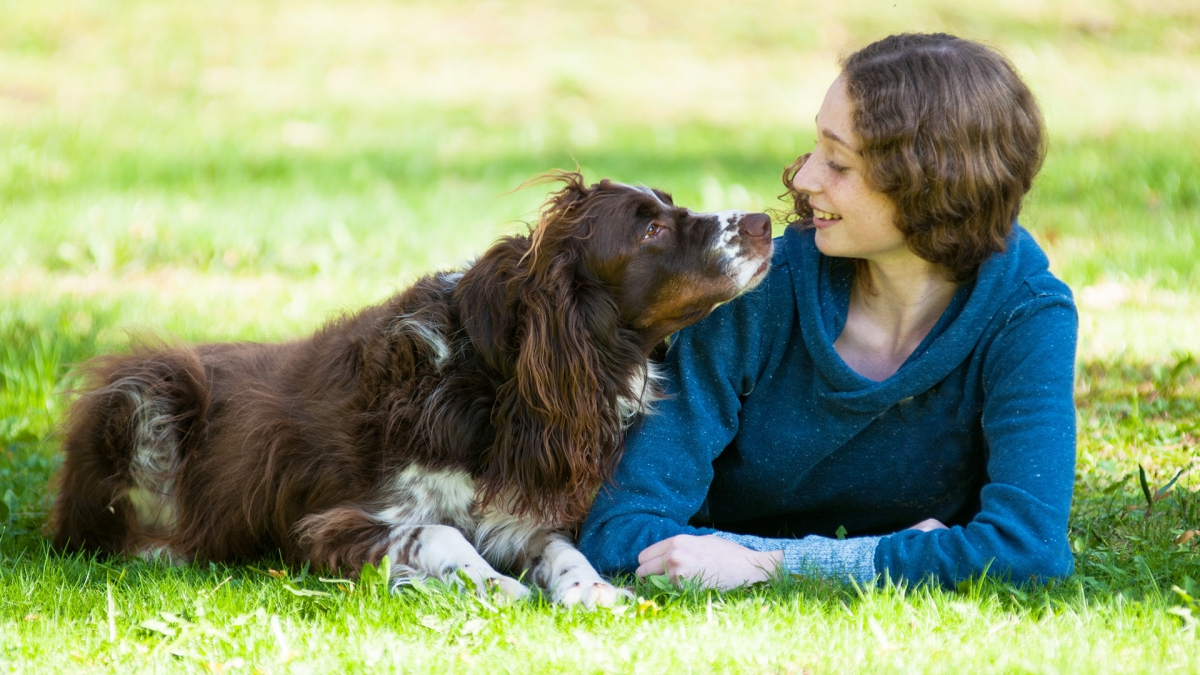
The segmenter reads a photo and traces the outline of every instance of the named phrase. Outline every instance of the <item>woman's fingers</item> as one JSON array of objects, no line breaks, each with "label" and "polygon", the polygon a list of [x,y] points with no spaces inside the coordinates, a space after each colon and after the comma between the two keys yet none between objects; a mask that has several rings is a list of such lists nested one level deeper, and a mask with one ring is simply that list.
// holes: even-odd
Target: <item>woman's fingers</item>
[{"label": "woman's fingers", "polygon": [[654,575],[666,575],[674,584],[683,579],[691,579],[705,586],[726,589],[769,578],[782,560],[782,551],[768,552],[756,552],[716,536],[699,537],[687,535],[678,535],[655,544],[643,550],[639,556],[639,566],[635,573],[638,578]]},{"label": "woman's fingers", "polygon": [[692,551],[698,538],[690,535],[678,535],[653,544],[642,551],[638,556],[639,566],[635,574],[640,578],[650,575],[667,575],[673,582],[693,569],[694,556]]},{"label": "woman's fingers", "polygon": [[659,575],[668,575],[668,572],[665,558],[659,557],[644,561],[638,568],[635,573],[638,578],[644,578],[648,576]]},{"label": "woman's fingers", "polygon": [[670,550],[676,539],[685,535],[678,536],[662,540],[647,547],[640,552],[638,558],[639,564],[643,564],[653,559],[662,557],[666,552]]},{"label": "woman's fingers", "polygon": [[930,518],[922,521],[914,525],[908,529],[926,532],[942,529],[950,529],[937,519]]}]

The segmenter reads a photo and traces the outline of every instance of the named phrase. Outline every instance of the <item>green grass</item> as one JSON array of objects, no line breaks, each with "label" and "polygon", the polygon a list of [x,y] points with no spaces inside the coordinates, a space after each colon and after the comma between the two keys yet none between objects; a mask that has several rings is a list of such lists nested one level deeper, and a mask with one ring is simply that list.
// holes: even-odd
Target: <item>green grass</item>
[{"label": "green grass", "polygon": [[[110,671],[287,672],[856,672],[1198,672],[1200,529],[1200,230],[1200,10],[1185,2],[995,2],[827,3],[800,11],[784,0],[661,2],[253,2],[0,0],[0,672]],[[991,42],[1008,52],[1044,104],[1051,135],[1050,155],[1022,216],[1080,302],[1079,461],[1071,533],[1078,571],[1068,582],[1033,589],[991,580],[951,590],[924,588],[857,589],[795,578],[725,595],[639,584],[644,603],[614,612],[566,611],[539,600],[504,608],[439,589],[388,598],[376,583],[340,587],[268,559],[252,567],[168,568],[57,555],[42,536],[72,364],[147,332],[191,340],[280,339],[303,334],[336,313],[381,299],[423,273],[469,259],[534,216],[544,191],[513,189],[543,170],[580,164],[588,175],[656,185],[696,209],[777,207],[780,168],[812,144],[811,122],[841,50],[896,30],[948,30]]]}]

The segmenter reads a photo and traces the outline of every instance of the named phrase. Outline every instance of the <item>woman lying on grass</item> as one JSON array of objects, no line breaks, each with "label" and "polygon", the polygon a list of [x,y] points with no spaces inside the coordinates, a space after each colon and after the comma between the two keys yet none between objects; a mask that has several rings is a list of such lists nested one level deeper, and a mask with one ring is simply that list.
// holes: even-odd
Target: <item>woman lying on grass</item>
[{"label": "woman lying on grass", "polygon": [[601,491],[582,530],[580,547],[602,572],[694,578],[721,589],[766,579],[778,569],[857,580],[934,578],[947,585],[985,572],[1019,581],[1066,576],[1074,566],[1066,535],[1075,459],[1073,372],[1077,317],[1069,289],[1048,271],[1047,257],[1015,219],[1044,155],[1042,119],[1034,97],[1004,57],[979,44],[942,34],[890,36],[847,57],[817,116],[817,145],[783,172],[795,209],[764,284],[673,337],[665,366],[668,398],[631,433],[613,484]]}]

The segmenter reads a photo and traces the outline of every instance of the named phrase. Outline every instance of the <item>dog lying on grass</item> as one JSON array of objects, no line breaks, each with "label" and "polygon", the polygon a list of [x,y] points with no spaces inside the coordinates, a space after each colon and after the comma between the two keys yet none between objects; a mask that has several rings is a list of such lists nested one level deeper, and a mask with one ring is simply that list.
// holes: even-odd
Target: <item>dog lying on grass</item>
[{"label": "dog lying on grass", "polygon": [[242,561],[280,550],[289,561],[352,574],[389,555],[394,575],[470,580],[476,589],[496,588],[511,599],[529,594],[519,581],[496,570],[525,574],[560,604],[608,605],[621,594],[596,573],[569,538],[621,455],[624,430],[659,395],[651,353],[668,336],[762,281],[773,249],[768,216],[732,211],[701,215],[675,205],[665,192],[604,181],[588,186],[578,173],[553,173],[564,185],[544,204],[538,225],[528,235],[504,237],[464,270],[430,275],[381,304],[331,322],[306,339],[282,344],[225,343],[186,347],[136,347],[131,355],[102,356],[85,365],[90,387],[70,408],[53,518],[56,547],[177,560]]}]

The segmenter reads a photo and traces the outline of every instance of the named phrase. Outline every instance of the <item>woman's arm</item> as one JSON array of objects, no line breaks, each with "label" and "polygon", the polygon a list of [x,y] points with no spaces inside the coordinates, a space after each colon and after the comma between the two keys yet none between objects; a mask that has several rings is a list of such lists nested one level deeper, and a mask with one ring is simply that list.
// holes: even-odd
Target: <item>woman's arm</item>
[{"label": "woman's arm", "polygon": [[[863,584],[872,583],[876,578],[874,551],[882,537],[859,537],[841,540],[813,535],[798,539],[770,538],[724,532],[717,532],[713,535],[701,537],[679,535],[653,545],[639,555],[638,577],[654,574],[668,575],[673,581],[698,578],[705,584],[724,589],[768,579],[778,570],[794,574],[815,575],[855,581]],[[909,530],[928,532],[949,529],[937,519],[927,519],[912,526]]]},{"label": "woman's arm", "polygon": [[876,570],[914,583],[930,576],[947,585],[984,572],[1010,577],[1014,582],[1070,575],[1074,563],[1066,534],[1074,480],[1075,455],[1074,362],[1077,327],[1076,311],[1064,287],[1055,280],[1032,286],[1033,298],[1012,313],[1007,324],[990,344],[983,362],[984,401],[982,427],[988,452],[988,482],[981,490],[981,510],[968,525],[930,532],[906,531],[882,538],[875,551]]},{"label": "woman's arm", "polygon": [[722,532],[706,536],[679,535],[657,543],[644,550],[639,557],[638,577],[654,574],[665,574],[675,581],[691,578],[709,586],[725,589],[769,579],[779,570],[792,574],[815,575],[867,583],[875,580],[874,551],[881,537],[862,537],[840,540],[813,535],[798,539],[778,539]]},{"label": "woman's arm", "polygon": [[713,478],[712,462],[730,443],[738,431],[739,398],[750,391],[758,377],[766,298],[771,277],[760,288],[716,309],[708,318],[675,335],[663,365],[667,395],[627,436],[625,452],[611,484],[602,487],[580,532],[579,547],[599,571],[606,574],[632,573],[640,567],[638,556],[646,547],[678,535],[707,535],[714,529],[690,527],[686,524],[701,509]]}]

